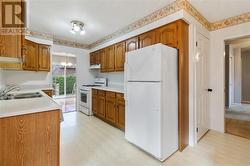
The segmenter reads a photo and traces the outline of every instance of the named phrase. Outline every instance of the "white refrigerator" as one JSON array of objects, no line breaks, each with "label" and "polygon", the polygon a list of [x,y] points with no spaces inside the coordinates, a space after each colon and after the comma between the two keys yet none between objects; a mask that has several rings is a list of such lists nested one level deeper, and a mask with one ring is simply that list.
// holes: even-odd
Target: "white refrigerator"
[{"label": "white refrigerator", "polygon": [[125,84],[125,100],[126,104],[125,123],[125,137],[128,141],[161,161],[165,160],[172,154],[178,150],[178,67],[177,69],[178,54],[176,49],[160,44],[150,46],[126,53],[124,78]]}]

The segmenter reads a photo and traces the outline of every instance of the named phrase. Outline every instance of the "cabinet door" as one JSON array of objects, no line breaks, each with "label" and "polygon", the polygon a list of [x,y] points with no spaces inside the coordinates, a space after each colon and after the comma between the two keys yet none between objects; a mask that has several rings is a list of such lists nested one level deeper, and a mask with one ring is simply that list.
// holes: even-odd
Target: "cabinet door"
[{"label": "cabinet door", "polygon": [[103,49],[99,51],[99,54],[101,62],[100,65],[101,63],[101,72],[106,72],[107,70],[107,60],[106,53],[104,52],[107,52]]},{"label": "cabinet door", "polygon": [[108,47],[105,49],[105,50],[107,61],[107,71],[110,72],[114,71],[115,69],[115,46],[113,45]]},{"label": "cabinet door", "polygon": [[98,51],[97,53],[96,51],[95,58],[95,64],[101,64],[101,56],[100,58],[101,54],[100,56],[101,52],[102,51]]},{"label": "cabinet door", "polygon": [[22,40],[22,36],[20,35],[0,35],[0,56],[3,57],[21,57]]},{"label": "cabinet door", "polygon": [[150,31],[143,34],[139,36],[139,48],[141,48],[152,45],[156,43],[155,36],[155,31],[153,30],[154,31]]},{"label": "cabinet door", "polygon": [[92,95],[92,111],[94,115],[97,115],[98,113],[98,96],[96,95]]},{"label": "cabinet door", "polygon": [[125,102],[123,96],[123,94],[117,94],[116,101],[117,108],[116,113],[116,126],[122,130],[126,129],[125,128]]},{"label": "cabinet door", "polygon": [[106,92],[106,119],[113,124],[115,124],[116,120],[115,111],[116,113],[116,102],[115,93],[113,92]]},{"label": "cabinet door", "polygon": [[115,45],[115,71],[122,71],[124,70],[125,54],[125,42],[121,42],[123,43],[119,43]]},{"label": "cabinet door", "polygon": [[171,47],[175,47],[176,49],[177,45],[177,24],[175,23],[171,23],[156,30],[156,39],[157,43],[161,43],[167,45]]},{"label": "cabinet door", "polygon": [[37,58],[38,56],[38,44],[35,43],[31,41],[27,40],[25,40],[25,51],[23,56],[22,54],[23,64],[23,69],[26,70],[33,71],[37,71],[38,62]]},{"label": "cabinet door", "polygon": [[106,108],[105,110],[106,106],[106,100],[105,96],[101,95],[98,93],[98,116],[102,117],[100,118],[105,118],[105,112]]},{"label": "cabinet door", "polygon": [[126,40],[125,44],[126,42],[126,52],[132,51],[138,49],[138,38],[136,35],[136,37]]},{"label": "cabinet door", "polygon": [[94,65],[95,63],[95,53],[90,53],[90,65]]},{"label": "cabinet door", "polygon": [[49,73],[50,69],[50,47],[47,45],[39,45],[38,48],[39,49],[38,54],[38,70],[41,71],[48,71]]}]

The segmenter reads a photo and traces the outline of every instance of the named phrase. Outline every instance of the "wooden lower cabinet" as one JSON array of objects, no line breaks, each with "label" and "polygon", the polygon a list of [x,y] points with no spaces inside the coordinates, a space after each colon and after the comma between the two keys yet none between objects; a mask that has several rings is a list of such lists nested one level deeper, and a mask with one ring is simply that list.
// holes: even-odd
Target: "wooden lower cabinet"
[{"label": "wooden lower cabinet", "polygon": [[53,95],[53,90],[41,90],[50,97],[54,96]]},{"label": "wooden lower cabinet", "polygon": [[110,123],[115,124],[116,120],[116,102],[115,93],[113,92],[106,92],[106,118]]},{"label": "wooden lower cabinet", "polygon": [[17,116],[4,118],[0,118],[0,165],[3,166],[60,166],[60,110],[53,110],[53,111],[43,112]]},{"label": "wooden lower cabinet", "polygon": [[[123,95],[124,94],[107,91],[93,89],[92,92],[92,111],[95,116],[98,117],[112,125],[122,130],[126,129],[125,128],[125,103]],[[105,97],[104,95],[105,92]]]},{"label": "wooden lower cabinet", "polygon": [[[97,112],[98,116],[102,117],[100,118],[105,118],[105,114],[106,110],[105,112],[106,108],[106,104],[105,91],[99,91],[98,89],[98,107]],[[101,94],[104,93],[104,95]]]},{"label": "wooden lower cabinet", "polygon": [[125,103],[123,94],[117,93],[116,96],[116,102],[117,106],[116,115],[116,126],[122,130],[125,130]]}]

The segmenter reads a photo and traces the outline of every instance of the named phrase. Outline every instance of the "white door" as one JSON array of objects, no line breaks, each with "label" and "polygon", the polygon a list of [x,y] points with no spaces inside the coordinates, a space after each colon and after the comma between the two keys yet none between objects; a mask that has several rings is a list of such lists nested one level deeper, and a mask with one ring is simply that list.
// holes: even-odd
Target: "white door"
[{"label": "white door", "polygon": [[208,130],[209,115],[208,110],[208,82],[208,65],[209,45],[209,40],[197,31],[196,58],[195,56],[196,62],[196,75],[195,73],[196,81],[196,112],[197,132],[197,140],[199,140]]},{"label": "white door", "polygon": [[161,81],[161,44],[151,46],[147,47],[137,50],[126,53],[125,70],[125,76],[126,81]]},{"label": "white door", "polygon": [[126,106],[125,123],[125,138],[130,142],[156,157],[160,157],[161,152],[160,148],[161,142],[160,138],[161,136],[160,132],[161,130],[161,114],[160,110],[161,104],[161,83],[137,82],[129,82],[127,85]]}]

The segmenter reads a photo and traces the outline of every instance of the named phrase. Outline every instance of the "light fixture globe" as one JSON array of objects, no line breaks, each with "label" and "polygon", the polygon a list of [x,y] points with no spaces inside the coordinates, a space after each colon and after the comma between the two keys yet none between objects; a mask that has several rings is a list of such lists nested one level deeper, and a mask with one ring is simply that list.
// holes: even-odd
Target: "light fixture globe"
[{"label": "light fixture globe", "polygon": [[71,20],[72,29],[69,31],[73,34],[75,34],[75,33],[80,31],[80,35],[84,35],[85,33],[84,27],[84,23],[80,21],[74,20],[72,22]]}]

